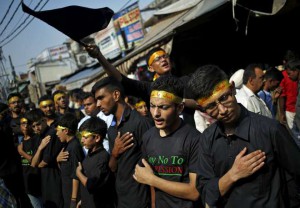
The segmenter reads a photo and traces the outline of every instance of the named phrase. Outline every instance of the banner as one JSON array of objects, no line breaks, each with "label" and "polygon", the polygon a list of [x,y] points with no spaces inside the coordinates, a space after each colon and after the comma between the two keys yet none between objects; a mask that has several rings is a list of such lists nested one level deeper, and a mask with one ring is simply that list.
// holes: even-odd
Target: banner
[{"label": "banner", "polygon": [[[144,38],[144,34],[143,29],[140,12],[138,5],[138,2],[135,3],[118,12],[113,16],[114,24],[116,31],[117,31],[118,39],[125,39],[128,43],[132,43],[140,40]],[[121,43],[124,41],[119,41],[122,48],[122,50],[125,44],[126,43]]]}]

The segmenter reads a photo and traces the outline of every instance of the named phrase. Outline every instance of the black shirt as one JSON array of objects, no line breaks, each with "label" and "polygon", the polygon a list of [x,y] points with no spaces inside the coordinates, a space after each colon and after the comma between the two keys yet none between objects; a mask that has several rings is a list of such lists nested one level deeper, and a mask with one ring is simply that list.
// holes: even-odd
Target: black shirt
[{"label": "black shirt", "polygon": [[63,200],[61,188],[61,178],[59,169],[56,160],[56,158],[63,146],[63,145],[57,137],[56,134],[56,130],[52,127],[48,127],[40,136],[41,140],[48,135],[52,136],[51,137],[50,141],[45,148],[42,153],[41,157],[43,161],[47,163],[47,166],[41,168],[42,193],[42,198],[45,205],[47,207],[55,208],[63,206]]},{"label": "black shirt", "polygon": [[[22,162],[25,190],[27,194],[29,194],[40,197],[41,195],[41,177],[39,168],[35,167],[35,168],[30,166],[30,161],[29,161],[21,155]],[[34,136],[30,138],[30,139],[22,141],[23,145],[23,151],[29,155],[33,156],[33,154],[37,149],[39,142],[39,137],[35,136]]]},{"label": "black shirt", "polygon": [[82,162],[84,155],[82,147],[78,139],[78,138],[75,137],[67,143],[65,144],[64,148],[64,152],[68,152],[69,153],[69,157],[67,161],[60,162],[61,179],[62,183],[62,192],[64,200],[64,206],[65,208],[69,208],[70,206],[72,195],[73,179],[79,180],[78,179],[76,175],[76,169],[78,165],[78,162]]},{"label": "black shirt", "polygon": [[[144,134],[143,139],[143,149],[142,147],[143,156],[151,166],[155,174],[159,177],[169,181],[188,183],[189,181],[189,173],[196,173],[197,168],[198,149],[198,145],[200,138],[200,132],[188,125],[182,122],[179,128],[168,136],[160,137],[159,130],[155,127],[152,128]],[[183,199],[172,196],[158,189],[155,189],[155,204],[156,208],[190,208],[194,207],[193,202],[188,200]]]},{"label": "black shirt", "polygon": [[122,119],[118,127],[114,118],[111,125],[108,130],[109,146],[110,150],[112,150],[114,145],[114,141],[117,136],[117,133],[120,132],[122,136],[124,133],[129,132],[133,134],[133,139],[134,145],[122,154],[119,157],[117,162],[118,167],[116,173],[116,190],[118,197],[118,207],[125,208],[144,208],[148,206],[149,200],[148,187],[137,182],[133,178],[135,166],[141,158],[141,154],[142,136],[151,126],[146,118],[140,115],[137,111],[133,111],[128,107],[126,107],[123,113]]},{"label": "black shirt", "polygon": [[85,188],[80,182],[81,198],[81,207],[85,208],[99,208],[97,207],[106,208],[114,208],[115,199],[114,180],[113,175],[110,170],[108,165],[109,163],[109,155],[103,147],[102,147],[93,152],[88,152],[88,153],[82,164],[83,169],[83,173],[87,178],[87,183]]},{"label": "black shirt", "polygon": [[[285,127],[275,120],[250,112],[240,105],[241,109],[241,114],[235,130],[235,134],[229,137],[225,136],[221,123],[217,122],[213,124],[203,132],[199,147],[199,154],[198,188],[203,201],[212,207],[228,207],[232,208],[239,207],[285,207],[282,200],[281,188],[283,187],[280,172],[283,169],[294,175],[300,175],[300,152],[298,148]],[[234,162],[235,158],[244,147],[247,147],[247,154],[257,150],[261,150],[266,153],[266,158],[264,166],[259,171],[248,177],[237,181],[227,194],[222,198],[220,194],[218,184],[219,179],[231,168]]]}]

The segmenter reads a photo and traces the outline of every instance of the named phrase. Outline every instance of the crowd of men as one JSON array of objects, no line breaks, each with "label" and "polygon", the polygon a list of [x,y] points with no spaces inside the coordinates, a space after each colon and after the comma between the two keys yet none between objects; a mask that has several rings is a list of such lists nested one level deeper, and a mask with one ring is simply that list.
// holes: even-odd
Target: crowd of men
[{"label": "crowd of men", "polygon": [[[207,65],[199,67],[191,76],[175,77],[171,74],[172,65],[168,54],[162,48],[155,48],[149,51],[146,59],[149,70],[155,73],[153,82],[132,80],[123,75],[105,59],[97,46],[89,45],[85,48],[91,56],[99,61],[109,76],[95,83],[91,92],[81,92],[79,109],[69,107],[69,96],[66,91],[57,90],[51,96],[45,95],[40,98],[36,109],[26,109],[21,94],[11,93],[7,98],[7,104],[0,103],[1,136],[0,165],[0,203],[1,207],[68,208],[78,207],[89,208],[162,208],[239,207],[300,207],[300,174],[299,123],[300,111],[295,104],[295,119],[290,126],[286,125],[286,117],[281,114],[286,111],[285,105],[277,111],[277,101],[288,94],[283,88],[284,75],[275,68],[264,71],[262,65],[250,64],[242,73],[242,84],[238,92],[235,82],[230,82],[227,74],[216,65]],[[300,80],[300,60],[294,57],[286,62],[288,79],[295,84]],[[192,120],[195,111],[211,121],[202,134],[195,127],[197,121]]]}]

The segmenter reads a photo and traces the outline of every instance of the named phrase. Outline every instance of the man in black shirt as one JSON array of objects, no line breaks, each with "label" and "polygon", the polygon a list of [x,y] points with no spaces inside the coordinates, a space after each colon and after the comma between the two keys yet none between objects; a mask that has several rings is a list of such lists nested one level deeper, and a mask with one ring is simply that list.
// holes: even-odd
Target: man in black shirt
[{"label": "man in black shirt", "polygon": [[145,167],[137,165],[135,170],[134,179],[141,183],[155,187],[155,208],[192,208],[197,206],[192,202],[197,200],[199,196],[196,186],[196,172],[198,152],[197,152],[200,134],[196,129],[186,124],[179,116],[184,108],[183,99],[183,84],[177,78],[170,76],[165,76],[157,79],[153,86],[150,99],[150,109],[155,126],[145,133],[143,137],[143,146],[142,148],[143,158],[142,162]]},{"label": "man in black shirt", "polygon": [[229,84],[227,74],[215,65],[206,65],[198,69],[191,78],[189,86],[202,111],[218,121],[209,127],[203,132],[199,147],[199,168],[198,189],[203,201],[207,205],[211,207],[228,207],[232,208],[239,207],[290,207],[289,202],[282,193],[285,183],[282,172],[284,170],[297,177],[300,175],[300,152],[294,141],[285,127],[275,120],[250,112],[241,105],[237,103],[235,96],[234,83]]},{"label": "man in black shirt", "polygon": [[116,190],[118,198],[118,207],[123,208],[144,208],[148,206],[149,201],[148,188],[144,185],[137,183],[132,176],[134,172],[135,165],[141,158],[142,135],[150,128],[150,124],[148,120],[137,112],[131,110],[124,100],[124,93],[122,85],[116,80],[111,77],[106,77],[95,84],[92,89],[92,92],[97,100],[97,105],[105,115],[113,114],[114,116],[112,123],[108,130],[109,148],[111,151],[111,156],[109,164],[112,171],[116,173]]}]

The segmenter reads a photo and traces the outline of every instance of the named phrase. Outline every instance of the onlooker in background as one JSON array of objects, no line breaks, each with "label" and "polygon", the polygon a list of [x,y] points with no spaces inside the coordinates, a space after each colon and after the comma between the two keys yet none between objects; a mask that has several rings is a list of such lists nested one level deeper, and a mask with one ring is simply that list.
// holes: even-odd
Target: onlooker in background
[{"label": "onlooker in background", "polygon": [[249,64],[245,69],[243,76],[243,85],[241,89],[237,92],[236,97],[238,103],[240,103],[246,108],[250,111],[262,115],[272,118],[272,115],[270,111],[263,100],[256,94],[262,89],[264,81],[264,73],[261,65],[259,64]]},{"label": "onlooker in background", "polygon": [[238,70],[230,77],[229,81],[230,83],[234,82],[236,91],[237,92],[241,89],[243,85],[243,81],[244,69],[240,69]]},{"label": "onlooker in background", "polygon": [[[82,123],[91,117],[94,116],[98,117],[105,121],[109,127],[113,118],[113,115],[110,115],[106,116],[102,111],[101,113],[100,108],[97,107],[97,102],[93,94],[85,92],[83,95],[83,104],[86,115],[84,118],[82,118],[78,124],[78,129],[79,129]],[[109,152],[109,143],[107,138],[106,136],[103,140],[103,145],[105,149]],[[86,153],[87,155],[87,149],[84,147],[83,147],[85,155]]]},{"label": "onlooker in background", "polygon": [[[282,87],[282,92],[279,98],[279,118],[280,122],[284,124],[287,123],[288,127],[292,130],[294,118],[296,113],[296,105],[298,90],[298,81],[293,80],[289,78],[288,72],[290,67],[288,63],[285,64],[285,69],[282,73],[284,77],[280,84],[281,89]],[[293,74],[293,71],[289,73]]]},{"label": "onlooker in background", "polygon": [[59,117],[63,115],[68,112],[69,113],[71,113],[75,115],[78,121],[80,121],[84,116],[84,114],[78,109],[74,109],[69,107],[69,103],[67,95],[64,91],[58,90],[54,92],[52,96],[55,104],[57,107],[56,112]]},{"label": "onlooker in background", "polygon": [[258,94],[261,99],[265,102],[268,108],[271,112],[274,119],[276,117],[277,109],[277,101],[282,91],[282,89],[279,85],[283,78],[283,76],[281,72],[277,69],[275,68],[271,68],[267,70],[265,74],[265,81],[263,86],[263,90],[259,91]]},{"label": "onlooker in background", "polygon": [[12,130],[13,130],[14,140],[15,144],[19,144],[22,136],[22,134],[20,130],[20,116],[22,115],[23,99],[20,93],[12,93],[8,95],[7,100],[8,105],[9,109],[9,121],[8,121]]},{"label": "onlooker in background", "polygon": [[298,82],[298,92],[296,106],[296,112],[293,124],[292,131],[293,132],[295,136],[295,140],[299,147],[300,147],[300,95],[299,90],[300,72],[300,59],[296,59],[298,60],[292,60],[288,62],[288,65],[287,72],[290,79]]}]

